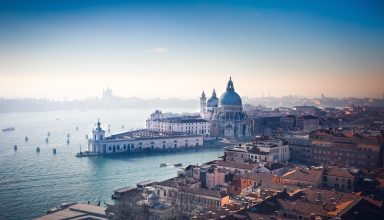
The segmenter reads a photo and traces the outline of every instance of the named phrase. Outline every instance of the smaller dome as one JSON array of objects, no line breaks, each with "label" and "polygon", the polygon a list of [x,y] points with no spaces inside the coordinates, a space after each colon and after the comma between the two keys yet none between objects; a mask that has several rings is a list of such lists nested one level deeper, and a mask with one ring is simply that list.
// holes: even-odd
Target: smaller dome
[{"label": "smaller dome", "polygon": [[152,193],[146,198],[149,200],[155,201],[159,199],[160,197],[160,196],[154,193]]},{"label": "smaller dome", "polygon": [[207,103],[207,107],[218,107],[219,101],[219,100],[216,96],[215,88],[212,93],[212,97],[208,99]]}]

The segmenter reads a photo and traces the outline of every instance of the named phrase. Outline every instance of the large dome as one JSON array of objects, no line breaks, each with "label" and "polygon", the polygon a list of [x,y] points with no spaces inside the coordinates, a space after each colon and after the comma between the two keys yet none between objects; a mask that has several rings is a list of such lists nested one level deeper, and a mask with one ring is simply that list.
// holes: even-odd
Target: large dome
[{"label": "large dome", "polygon": [[223,106],[242,106],[242,101],[240,97],[234,90],[233,81],[232,83],[231,77],[230,80],[228,82],[226,92],[224,92],[220,98],[220,105]]}]

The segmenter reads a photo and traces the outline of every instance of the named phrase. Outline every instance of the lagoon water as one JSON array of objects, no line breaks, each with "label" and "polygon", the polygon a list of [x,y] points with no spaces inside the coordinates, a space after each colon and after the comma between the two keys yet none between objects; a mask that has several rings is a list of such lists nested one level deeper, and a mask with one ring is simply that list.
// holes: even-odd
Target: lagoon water
[{"label": "lagoon water", "polygon": [[[105,130],[110,123],[111,131],[107,135],[137,128],[144,128],[145,120],[154,109],[118,109],[120,110],[57,111],[43,112],[9,113],[0,114],[0,128],[15,127],[14,131],[0,133],[0,219],[29,219],[43,215],[47,210],[66,202],[90,202],[95,204],[99,201],[108,203],[112,203],[111,196],[116,189],[128,186],[133,186],[138,182],[148,180],[161,181],[175,176],[179,169],[172,166],[159,168],[159,163],[173,164],[177,163],[190,164],[200,164],[214,159],[223,154],[223,148],[192,150],[184,152],[131,156],[127,155],[121,155],[80,158],[74,156],[80,149],[85,150],[87,146],[86,134],[92,137],[91,132],[99,117]],[[192,109],[165,109],[165,111],[180,112],[194,111]],[[66,143],[68,133],[70,137],[70,144]],[[57,149],[57,155],[52,154],[53,148]],[[41,149],[40,153],[36,153],[37,145]],[[28,142],[24,141],[25,135],[29,138]],[[17,145],[17,151],[14,151],[14,145]],[[49,141],[45,142],[47,136]]]}]

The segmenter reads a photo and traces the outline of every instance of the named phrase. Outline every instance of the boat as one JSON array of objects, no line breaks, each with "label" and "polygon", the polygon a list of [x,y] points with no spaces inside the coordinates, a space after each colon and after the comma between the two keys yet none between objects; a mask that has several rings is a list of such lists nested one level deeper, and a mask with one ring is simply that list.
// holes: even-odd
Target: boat
[{"label": "boat", "polygon": [[25,137],[25,142],[28,142],[28,136]]},{"label": "boat", "polygon": [[53,154],[56,154],[56,148],[53,148]]},{"label": "boat", "polygon": [[47,144],[49,142],[48,138],[46,138],[45,141]]},{"label": "boat", "polygon": [[70,142],[68,138],[67,140],[67,144],[71,143]]},{"label": "boat", "polygon": [[14,145],[14,151],[17,151],[17,145]]},{"label": "boat", "polygon": [[48,132],[47,134],[48,138],[50,136],[50,132]]},{"label": "boat", "polygon": [[77,157],[87,157],[100,155],[98,153],[94,153],[89,151],[85,151],[83,152],[79,152],[74,156]]},{"label": "boat", "polygon": [[68,132],[67,137],[68,138],[70,138],[70,134]]},{"label": "boat", "polygon": [[162,167],[166,167],[168,165],[164,163],[162,163],[158,166]]},{"label": "boat", "polygon": [[13,127],[10,127],[2,129],[2,132],[14,131],[16,129]]},{"label": "boat", "polygon": [[36,149],[37,154],[38,153],[40,152],[40,148],[38,146]]},{"label": "boat", "polygon": [[173,165],[175,166],[173,167],[181,167],[182,165],[182,163],[178,163]]}]

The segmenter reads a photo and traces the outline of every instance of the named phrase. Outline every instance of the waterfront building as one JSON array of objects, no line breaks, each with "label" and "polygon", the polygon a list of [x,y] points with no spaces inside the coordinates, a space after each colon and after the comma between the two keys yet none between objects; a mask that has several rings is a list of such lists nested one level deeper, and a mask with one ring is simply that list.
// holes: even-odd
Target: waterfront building
[{"label": "waterfront building", "polygon": [[169,133],[149,130],[145,129],[115,134],[105,138],[105,131],[101,128],[101,124],[99,120],[96,127],[93,131],[93,139],[90,139],[88,145],[88,151],[98,154],[124,153],[159,150],[173,150],[183,148],[189,148],[202,146],[204,142],[202,134],[189,133],[171,132]]},{"label": "waterfront building", "polygon": [[176,132],[180,133],[195,134],[203,135],[205,139],[209,139],[210,133],[211,124],[209,121],[202,118],[198,116],[188,116],[166,117],[161,111],[157,110],[150,115],[149,119],[146,120],[146,129],[153,131],[163,132],[168,133]]},{"label": "waterfront building", "polygon": [[246,113],[243,109],[242,101],[239,95],[235,91],[233,83],[231,79],[228,81],[226,90],[221,96],[219,100],[216,96],[216,92],[214,89],[211,97],[207,100],[205,93],[203,92],[200,99],[200,111],[201,117],[211,122],[211,136],[218,138],[223,137],[231,139],[242,139],[251,137],[252,133],[252,121],[248,117]]},{"label": "waterfront building", "polygon": [[38,218],[34,219],[37,220],[50,220],[71,219],[92,219],[105,220],[109,219],[106,214],[106,208],[98,206],[86,204],[76,203],[72,203],[68,204],[63,204],[60,206],[47,211],[47,214]]}]

